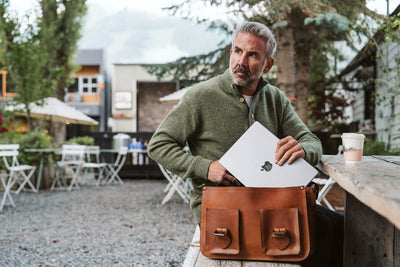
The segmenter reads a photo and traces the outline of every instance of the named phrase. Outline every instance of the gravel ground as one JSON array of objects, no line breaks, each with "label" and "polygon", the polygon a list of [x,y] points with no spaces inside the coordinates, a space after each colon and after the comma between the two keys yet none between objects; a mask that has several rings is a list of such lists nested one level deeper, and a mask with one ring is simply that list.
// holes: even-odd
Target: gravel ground
[{"label": "gravel ground", "polygon": [[97,186],[86,186],[71,192],[55,191],[57,192],[42,191],[38,194],[24,192],[12,196],[17,207],[6,206],[0,214],[0,266],[181,266],[186,254],[195,229],[195,224],[188,205],[183,203],[179,196],[175,195],[169,202],[162,206],[160,204],[165,194],[163,190],[167,184],[165,180],[125,180],[125,185]]}]

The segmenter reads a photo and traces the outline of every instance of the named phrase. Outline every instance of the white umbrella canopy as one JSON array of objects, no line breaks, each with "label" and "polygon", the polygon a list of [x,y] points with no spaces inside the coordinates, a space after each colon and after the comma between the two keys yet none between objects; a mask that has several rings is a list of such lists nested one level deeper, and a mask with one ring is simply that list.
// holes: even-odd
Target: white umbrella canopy
[{"label": "white umbrella canopy", "polygon": [[[82,112],[53,97],[49,97],[44,99],[44,104],[41,106],[34,104],[30,104],[30,110],[32,118],[48,120],[59,122],[69,123],[73,124],[94,125],[98,125],[98,122],[88,116]],[[20,104],[15,106],[7,106],[6,110],[18,112],[18,110],[24,110],[24,104]],[[16,114],[26,116],[26,111]]]},{"label": "white umbrella canopy", "polygon": [[160,102],[171,104],[177,104],[186,92],[191,89],[191,87],[187,87],[182,89],[165,96],[159,99]]}]

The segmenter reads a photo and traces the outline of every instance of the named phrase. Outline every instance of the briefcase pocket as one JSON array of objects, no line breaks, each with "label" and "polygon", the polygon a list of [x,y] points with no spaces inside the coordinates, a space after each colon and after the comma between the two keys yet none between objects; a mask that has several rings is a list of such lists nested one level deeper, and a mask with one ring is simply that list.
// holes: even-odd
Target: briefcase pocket
[{"label": "briefcase pocket", "polygon": [[239,243],[239,209],[217,209],[207,208],[206,213],[206,223],[205,227],[206,233],[206,249],[209,253],[218,254],[227,254],[234,255],[239,254],[240,250]]},{"label": "briefcase pocket", "polygon": [[268,256],[281,256],[298,255],[301,251],[299,224],[299,214],[297,208],[284,208],[280,209],[266,209],[260,210],[261,234],[263,252]]}]

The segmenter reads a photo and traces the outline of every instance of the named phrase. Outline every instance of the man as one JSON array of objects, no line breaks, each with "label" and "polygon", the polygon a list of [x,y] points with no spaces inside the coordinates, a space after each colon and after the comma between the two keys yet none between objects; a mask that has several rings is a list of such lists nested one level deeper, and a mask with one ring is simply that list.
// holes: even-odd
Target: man
[{"label": "man", "polygon": [[[210,186],[223,185],[239,185],[239,183],[218,161],[222,156],[250,126],[254,121],[258,121],[280,138],[277,145],[275,162],[280,165],[286,162],[290,164],[300,156],[313,165],[317,164],[321,157],[322,150],[320,141],[304,124],[298,117],[284,93],[260,77],[272,68],[274,61],[272,57],[276,48],[276,42],[274,36],[265,25],[253,22],[246,22],[235,31],[230,54],[230,68],[223,74],[204,82],[199,83],[186,93],[178,105],[172,110],[161,124],[149,143],[148,150],[149,156],[169,170],[184,178],[192,177],[193,188],[190,203],[195,220],[200,224],[201,208],[201,190],[199,186],[203,184]],[[187,153],[182,149],[187,144],[191,153]]]}]

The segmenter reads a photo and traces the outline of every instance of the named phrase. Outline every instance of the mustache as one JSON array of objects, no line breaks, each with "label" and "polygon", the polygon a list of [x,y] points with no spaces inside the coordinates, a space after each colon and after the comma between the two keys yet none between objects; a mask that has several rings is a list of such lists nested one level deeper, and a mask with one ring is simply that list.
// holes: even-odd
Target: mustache
[{"label": "mustache", "polygon": [[240,65],[238,66],[233,69],[233,73],[241,72],[247,75],[248,76],[250,76],[250,72],[248,68],[244,66]]}]

